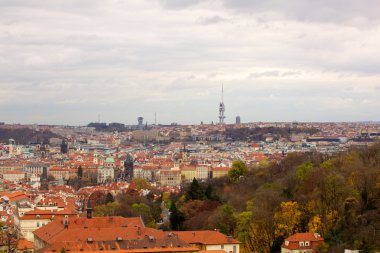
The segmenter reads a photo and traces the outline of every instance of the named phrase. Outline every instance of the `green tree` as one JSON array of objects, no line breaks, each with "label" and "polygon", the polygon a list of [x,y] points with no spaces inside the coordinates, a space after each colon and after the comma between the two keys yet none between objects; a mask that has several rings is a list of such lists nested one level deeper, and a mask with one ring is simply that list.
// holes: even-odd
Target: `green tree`
[{"label": "green tree", "polygon": [[94,208],[94,210],[93,215],[96,217],[100,217],[113,216],[117,215],[118,212],[120,208],[120,204],[117,202],[110,202],[110,203],[103,205],[99,205]]},{"label": "green tree", "polygon": [[234,183],[235,182],[242,176],[244,176],[248,173],[248,169],[246,165],[243,161],[239,160],[238,161],[234,161],[232,164],[232,167],[229,172],[228,175]]},{"label": "green tree", "polygon": [[196,178],[194,178],[189,188],[186,193],[186,199],[187,201],[192,200],[202,200],[206,198],[205,193],[201,186],[199,184]]},{"label": "green tree", "polygon": [[310,173],[313,168],[313,164],[311,162],[307,162],[302,164],[298,166],[297,165],[296,172],[296,176],[300,181],[304,181],[305,178],[308,173]]},{"label": "green tree", "polygon": [[183,221],[184,221],[184,217],[182,213],[178,210],[174,201],[172,201],[169,211],[170,211],[170,218],[171,228],[174,230],[181,230]]},{"label": "green tree", "polygon": [[134,216],[141,216],[141,217],[146,225],[147,224],[150,227],[155,227],[155,224],[153,216],[151,210],[151,208],[147,205],[143,203],[135,203],[130,207],[132,208],[132,212]]},{"label": "green tree", "polygon": [[241,242],[242,250],[244,252],[254,252],[254,246],[252,238],[252,212],[250,211],[240,212],[236,217],[236,221],[235,238]]},{"label": "green tree", "polygon": [[236,226],[235,210],[231,205],[225,204],[218,208],[217,221],[217,227],[221,230],[219,231],[227,235],[232,235],[234,234],[234,230]]}]

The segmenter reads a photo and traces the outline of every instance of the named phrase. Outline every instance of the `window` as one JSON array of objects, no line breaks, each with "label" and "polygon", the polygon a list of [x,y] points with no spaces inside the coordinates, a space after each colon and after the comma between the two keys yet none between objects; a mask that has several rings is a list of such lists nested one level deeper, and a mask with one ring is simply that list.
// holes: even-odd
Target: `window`
[{"label": "window", "polygon": [[40,227],[40,223],[38,221],[37,223],[37,227]]},{"label": "window", "polygon": [[237,251],[237,246],[235,244],[233,247],[233,253],[236,253]]},{"label": "window", "polygon": [[224,249],[224,245],[221,245],[221,249]]},{"label": "window", "polygon": [[304,242],[302,241],[303,242],[299,242],[299,246],[303,247],[304,246]]},{"label": "window", "polygon": [[289,241],[286,240],[285,242],[285,246],[288,246],[289,245]]},{"label": "window", "polygon": [[310,242],[308,241],[306,241],[305,244],[305,246],[310,246]]}]

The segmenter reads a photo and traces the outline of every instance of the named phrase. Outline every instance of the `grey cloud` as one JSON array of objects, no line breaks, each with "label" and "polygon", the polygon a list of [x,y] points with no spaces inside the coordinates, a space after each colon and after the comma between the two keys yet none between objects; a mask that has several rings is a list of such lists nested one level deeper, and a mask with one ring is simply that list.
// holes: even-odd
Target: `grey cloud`
[{"label": "grey cloud", "polygon": [[229,8],[235,9],[244,12],[248,12],[252,13],[274,11],[292,18],[305,21],[322,22],[327,22],[348,23],[361,25],[362,24],[368,24],[375,21],[379,23],[380,17],[378,14],[380,7],[380,1],[364,0],[360,1],[354,0],[323,0],[319,1],[305,0],[293,0],[289,1],[273,0],[222,0],[223,3]]},{"label": "grey cloud", "polygon": [[300,72],[294,71],[283,71],[283,72],[276,70],[270,70],[266,71],[263,71],[259,72],[251,73],[248,78],[255,78],[272,77],[287,77],[300,75]]},{"label": "grey cloud", "polygon": [[178,9],[186,8],[197,4],[202,1],[200,0],[159,0],[159,1],[163,6],[167,8]]},{"label": "grey cloud", "polygon": [[214,16],[210,17],[205,17],[200,19],[200,21],[202,24],[209,25],[221,23],[226,22],[227,20],[219,16]]},{"label": "grey cloud", "polygon": [[[273,1],[258,1],[254,4],[242,1],[228,2],[221,6],[219,1],[190,1],[162,0],[160,4],[149,1],[111,1],[89,0],[79,3],[73,0],[45,1],[4,1],[0,10],[0,113],[3,121],[23,122],[86,123],[101,113],[104,120],[112,121],[131,122],[140,114],[149,119],[156,111],[161,122],[197,123],[201,120],[208,122],[217,118],[221,82],[225,84],[225,98],[229,120],[233,121],[233,116],[238,113],[247,121],[262,119],[268,120],[321,119],[339,119],[341,111],[346,110],[345,117],[349,118],[350,107],[359,101],[363,101],[354,111],[352,121],[360,117],[375,119],[379,116],[367,108],[376,106],[378,93],[372,88],[378,86],[380,63],[378,59],[380,39],[376,21],[370,21],[371,27],[359,30],[342,23],[330,23],[307,22],[297,15],[308,8],[299,2],[289,2],[289,7],[277,7]],[[334,99],[338,101],[335,108],[325,109]],[[313,108],[323,107],[325,111],[312,114]],[[341,15],[356,17],[356,13],[348,12]],[[337,9],[334,2],[328,8]],[[344,95],[352,100],[343,100]],[[277,99],[270,99],[273,93]],[[351,91],[345,87],[355,87]]]}]

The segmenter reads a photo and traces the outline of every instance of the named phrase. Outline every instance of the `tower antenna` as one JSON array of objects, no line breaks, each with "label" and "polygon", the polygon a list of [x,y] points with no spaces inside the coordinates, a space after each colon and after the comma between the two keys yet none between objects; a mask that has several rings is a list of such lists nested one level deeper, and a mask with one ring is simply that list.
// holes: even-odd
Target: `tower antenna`
[{"label": "tower antenna", "polygon": [[225,110],[224,99],[224,91],[223,82],[222,85],[222,90],[221,97],[221,101],[219,105],[219,124],[224,124],[225,115],[224,114]]}]

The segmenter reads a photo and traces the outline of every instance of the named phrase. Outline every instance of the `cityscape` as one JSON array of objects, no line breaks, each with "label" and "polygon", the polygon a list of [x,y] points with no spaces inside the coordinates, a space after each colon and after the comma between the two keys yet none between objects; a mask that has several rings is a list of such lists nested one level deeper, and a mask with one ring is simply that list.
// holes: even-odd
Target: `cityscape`
[{"label": "cityscape", "polygon": [[379,3],[370,1],[290,1],[286,3],[275,1],[216,0],[44,1],[4,0],[0,5],[0,252],[9,253],[71,252],[176,253],[380,253],[380,75],[378,62],[380,35]]}]

